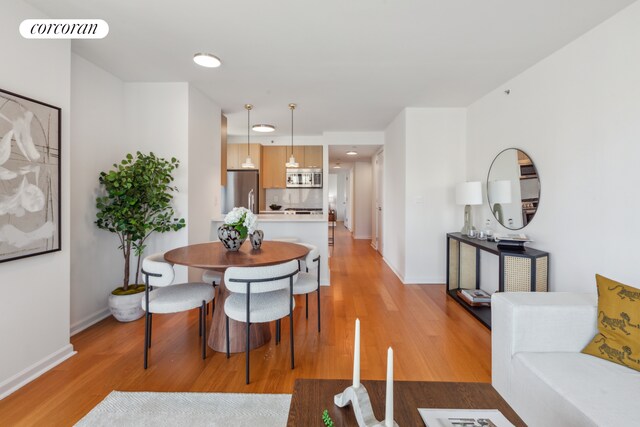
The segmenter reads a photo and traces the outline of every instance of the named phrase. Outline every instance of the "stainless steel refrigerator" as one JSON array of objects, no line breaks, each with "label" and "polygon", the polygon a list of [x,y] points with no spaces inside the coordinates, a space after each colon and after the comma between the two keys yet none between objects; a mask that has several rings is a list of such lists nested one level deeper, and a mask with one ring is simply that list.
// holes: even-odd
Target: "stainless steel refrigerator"
[{"label": "stainless steel refrigerator", "polygon": [[229,170],[227,173],[227,184],[225,193],[224,208],[224,213],[227,213],[235,207],[244,207],[249,209],[258,215],[259,205],[259,174],[258,170]]}]

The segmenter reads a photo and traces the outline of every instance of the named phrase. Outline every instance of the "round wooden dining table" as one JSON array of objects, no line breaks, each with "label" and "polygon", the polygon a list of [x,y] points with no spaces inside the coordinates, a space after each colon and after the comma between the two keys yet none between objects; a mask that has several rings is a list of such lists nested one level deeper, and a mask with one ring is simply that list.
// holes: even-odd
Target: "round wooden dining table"
[{"label": "round wooden dining table", "polygon": [[[211,242],[186,246],[168,251],[164,256],[165,260],[170,263],[203,269],[223,272],[230,267],[254,267],[272,265],[303,258],[308,254],[309,250],[306,246],[288,242],[270,241],[264,241],[260,249],[254,251],[249,241],[245,241],[239,251],[229,251],[219,242]],[[215,309],[208,339],[208,345],[216,351],[226,352],[225,323],[224,303],[229,293],[223,279],[218,287],[219,291],[214,299]],[[246,327],[244,323],[230,319],[229,331],[230,337],[230,352],[236,353],[245,351],[246,335]],[[270,327],[268,323],[258,323],[250,325],[251,341],[251,349],[259,347],[267,343],[271,337]]]}]

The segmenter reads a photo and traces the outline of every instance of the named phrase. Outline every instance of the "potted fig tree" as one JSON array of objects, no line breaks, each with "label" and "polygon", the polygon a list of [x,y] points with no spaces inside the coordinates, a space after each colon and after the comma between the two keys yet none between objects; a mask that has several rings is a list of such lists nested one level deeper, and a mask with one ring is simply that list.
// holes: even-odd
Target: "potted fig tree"
[{"label": "potted fig tree", "polygon": [[[109,296],[109,309],[116,319],[123,322],[136,320],[144,315],[141,306],[141,294],[145,289],[140,276],[141,261],[148,237],[155,232],[177,231],[185,226],[185,219],[176,218],[172,204],[173,194],[177,189],[173,184],[173,171],[179,167],[179,161],[174,158],[167,160],[151,153],[147,154],[137,152],[135,156],[129,154],[118,164],[113,164],[113,169],[100,173],[99,180],[103,193],[96,199],[97,213],[96,225],[100,228],[112,232],[118,236],[124,263],[122,282]],[[134,283],[130,284],[132,255],[137,257]]]}]

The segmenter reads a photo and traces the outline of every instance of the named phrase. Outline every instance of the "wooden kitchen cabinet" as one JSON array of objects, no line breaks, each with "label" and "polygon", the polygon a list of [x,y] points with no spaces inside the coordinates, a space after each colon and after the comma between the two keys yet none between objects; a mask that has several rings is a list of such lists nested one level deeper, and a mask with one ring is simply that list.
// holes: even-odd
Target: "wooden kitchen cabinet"
[{"label": "wooden kitchen cabinet", "polygon": [[[255,166],[259,169],[261,165],[262,148],[262,144],[250,144],[250,155]],[[245,143],[244,148],[239,154],[239,156],[241,159],[240,163],[243,163],[246,158],[246,145]]]},{"label": "wooden kitchen cabinet", "polygon": [[[299,168],[304,168],[305,162],[304,163],[305,157],[305,150],[304,146],[294,146],[293,150],[293,154],[297,163]],[[289,161],[291,154],[291,149],[290,145],[285,147],[286,155],[286,159],[285,163]]]},{"label": "wooden kitchen cabinet", "polygon": [[304,146],[304,168],[323,168],[323,146]]},{"label": "wooden kitchen cabinet", "polygon": [[[242,169],[242,164],[246,160],[247,154],[247,144],[227,144],[227,170],[238,169]],[[249,151],[252,160],[257,169],[260,167],[260,163],[262,147],[260,144],[250,144]]]},{"label": "wooden kitchen cabinet", "polygon": [[264,146],[262,152],[262,167],[261,169],[263,188],[286,188],[286,168],[285,164],[291,152],[284,146]]},{"label": "wooden kitchen cabinet", "polygon": [[227,169],[238,169],[240,166],[238,157],[238,153],[240,146],[237,144],[227,144]]}]

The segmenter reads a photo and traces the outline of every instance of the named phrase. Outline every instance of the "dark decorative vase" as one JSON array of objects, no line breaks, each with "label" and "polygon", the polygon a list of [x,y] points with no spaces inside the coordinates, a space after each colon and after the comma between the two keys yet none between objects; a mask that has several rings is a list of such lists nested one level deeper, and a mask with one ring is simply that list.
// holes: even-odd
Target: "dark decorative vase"
[{"label": "dark decorative vase", "polygon": [[232,251],[238,251],[247,237],[241,238],[240,232],[234,228],[227,225],[221,225],[217,231],[219,239],[227,250]]},{"label": "dark decorative vase", "polygon": [[260,249],[261,245],[263,241],[264,233],[262,230],[255,230],[250,236],[250,241],[253,249],[256,250]]}]

